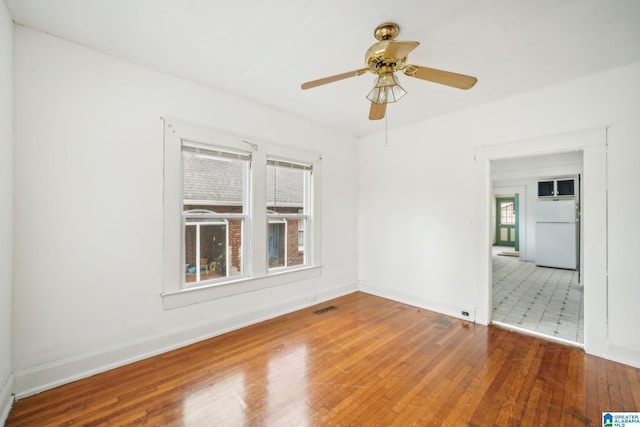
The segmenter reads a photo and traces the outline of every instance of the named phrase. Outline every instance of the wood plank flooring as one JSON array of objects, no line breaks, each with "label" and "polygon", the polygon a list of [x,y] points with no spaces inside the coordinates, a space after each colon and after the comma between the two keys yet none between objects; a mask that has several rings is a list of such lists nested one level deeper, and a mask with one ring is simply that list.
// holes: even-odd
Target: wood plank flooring
[{"label": "wood plank flooring", "polygon": [[[640,370],[584,354],[582,350],[497,328],[477,325],[362,293],[355,293],[320,305],[290,314],[35,395],[15,402],[6,426],[100,425],[203,426],[396,426],[426,425],[443,426],[568,426],[601,425],[602,411],[640,411]],[[337,308],[318,315],[313,312],[331,304]]]}]

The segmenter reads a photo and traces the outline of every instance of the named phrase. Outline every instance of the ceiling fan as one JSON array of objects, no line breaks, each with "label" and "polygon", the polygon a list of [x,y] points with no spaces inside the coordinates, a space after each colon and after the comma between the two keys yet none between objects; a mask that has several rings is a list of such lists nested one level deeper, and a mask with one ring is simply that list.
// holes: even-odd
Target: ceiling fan
[{"label": "ceiling fan", "polygon": [[420,44],[416,41],[395,41],[399,31],[399,26],[394,23],[383,23],[375,29],[374,36],[379,41],[370,47],[365,54],[365,68],[360,69],[303,83],[301,89],[308,89],[370,72],[378,75],[375,85],[366,98],[371,101],[369,116],[370,120],[382,119],[385,115],[387,103],[396,101],[406,94],[405,90],[401,87],[395,74],[396,71],[403,71],[405,75],[461,89],[469,89],[475,85],[477,78],[469,76],[407,63],[407,55]]}]

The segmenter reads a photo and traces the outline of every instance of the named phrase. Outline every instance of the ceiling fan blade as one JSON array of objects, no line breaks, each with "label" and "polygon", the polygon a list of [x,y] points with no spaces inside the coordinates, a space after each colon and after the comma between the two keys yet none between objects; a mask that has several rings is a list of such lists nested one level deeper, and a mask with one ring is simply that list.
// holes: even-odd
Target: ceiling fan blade
[{"label": "ceiling fan blade", "polygon": [[416,41],[390,41],[385,50],[383,54],[383,59],[400,59],[404,58],[420,44]]},{"label": "ceiling fan blade", "polygon": [[378,120],[384,118],[386,110],[386,103],[380,103],[380,104],[371,102],[371,106],[370,108],[369,119],[372,120]]},{"label": "ceiling fan blade", "polygon": [[337,81],[344,79],[361,75],[365,73],[370,70],[367,68],[362,68],[362,69],[351,71],[336,75],[327,77],[312,81],[307,82],[302,84],[301,87],[303,90],[319,86]]},{"label": "ceiling fan blade", "polygon": [[470,76],[455,73],[431,68],[414,65],[407,65],[404,70],[405,75],[453,87],[466,90],[471,88],[477,83],[477,78]]}]

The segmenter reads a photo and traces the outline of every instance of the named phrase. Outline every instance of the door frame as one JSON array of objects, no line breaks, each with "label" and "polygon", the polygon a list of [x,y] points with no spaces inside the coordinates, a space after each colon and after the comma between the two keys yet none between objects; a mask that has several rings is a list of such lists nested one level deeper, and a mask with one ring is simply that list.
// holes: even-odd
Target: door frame
[{"label": "door frame", "polygon": [[607,227],[602,227],[607,221],[607,129],[604,127],[551,136],[478,147],[475,150],[476,206],[477,233],[476,240],[476,251],[479,261],[476,266],[476,291],[475,295],[476,321],[486,325],[491,322],[492,304],[491,234],[492,224],[490,200],[492,201],[491,169],[490,160],[558,153],[579,150],[583,151],[583,172],[582,187],[583,203],[582,210],[583,214],[581,250],[584,254],[581,270],[584,287],[584,348],[587,353],[603,357],[606,355],[608,338],[607,323],[608,298],[607,289],[608,250]]}]

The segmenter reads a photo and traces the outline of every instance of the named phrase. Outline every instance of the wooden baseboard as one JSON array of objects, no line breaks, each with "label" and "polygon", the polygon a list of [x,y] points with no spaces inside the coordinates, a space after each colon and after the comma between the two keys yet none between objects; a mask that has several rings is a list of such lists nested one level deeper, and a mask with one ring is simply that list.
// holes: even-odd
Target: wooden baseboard
[{"label": "wooden baseboard", "polygon": [[[463,306],[440,301],[437,301],[414,295],[393,291],[374,284],[361,282],[359,286],[360,291],[381,297],[428,310],[449,316],[458,318],[472,322],[475,322],[475,309],[471,306]],[[463,310],[468,316],[462,314]]]},{"label": "wooden baseboard", "polygon": [[212,322],[208,321],[162,332],[158,334],[119,344],[93,352],[78,355],[14,372],[15,380],[14,388],[16,399],[20,399],[46,390],[141,360],[257,323],[325,301],[357,291],[357,283],[350,283],[308,295],[301,295],[278,304],[255,308],[226,319]]},{"label": "wooden baseboard", "polygon": [[13,391],[14,385],[14,379],[12,374],[9,374],[8,378],[4,381],[0,390],[0,425],[4,425],[6,421],[14,401]]}]

